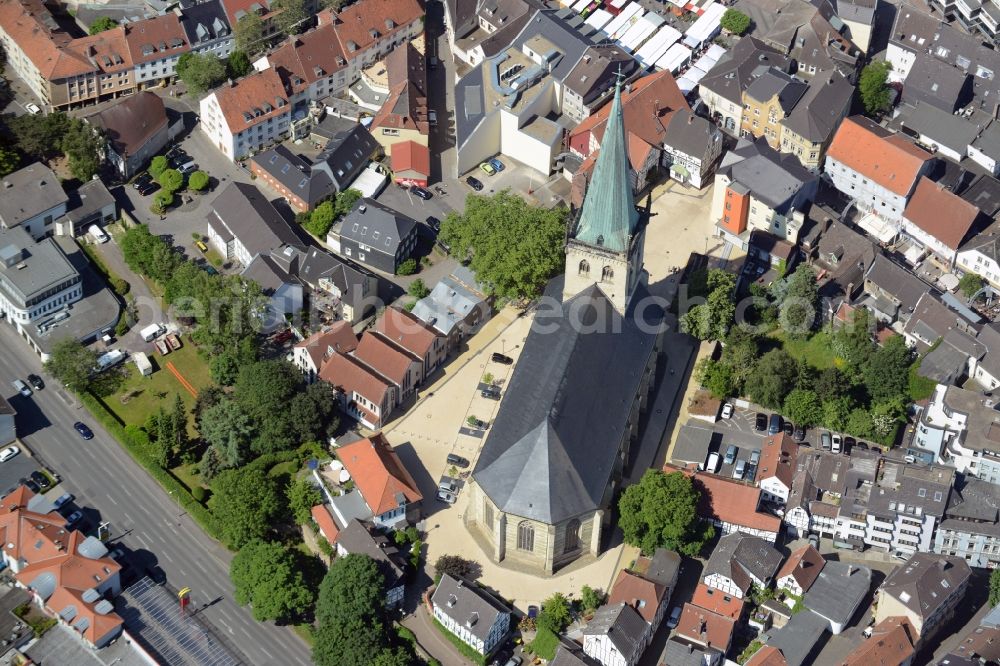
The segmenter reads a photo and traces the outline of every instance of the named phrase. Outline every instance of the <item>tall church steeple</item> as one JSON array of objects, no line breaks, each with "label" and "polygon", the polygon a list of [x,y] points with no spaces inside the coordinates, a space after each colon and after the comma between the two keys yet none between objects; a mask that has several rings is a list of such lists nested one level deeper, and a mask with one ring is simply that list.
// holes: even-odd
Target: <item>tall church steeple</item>
[{"label": "tall church steeple", "polygon": [[621,99],[621,79],[619,75],[600,150],[579,215],[572,225],[566,249],[566,274],[563,298],[568,299],[596,283],[620,312],[624,313],[642,273],[644,231],[639,228],[640,217],[634,205],[634,196]]}]

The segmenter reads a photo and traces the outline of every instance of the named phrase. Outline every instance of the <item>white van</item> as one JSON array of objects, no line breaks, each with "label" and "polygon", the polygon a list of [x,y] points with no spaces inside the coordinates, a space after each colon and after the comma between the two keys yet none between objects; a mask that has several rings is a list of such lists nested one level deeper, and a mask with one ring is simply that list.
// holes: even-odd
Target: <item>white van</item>
[{"label": "white van", "polygon": [[705,470],[713,474],[717,473],[720,463],[720,455],[716,452],[714,452],[709,455]]},{"label": "white van", "polygon": [[94,224],[89,227],[88,232],[91,237],[98,243],[106,243],[109,239],[108,235],[101,229],[99,225]]},{"label": "white van", "polygon": [[145,342],[150,342],[156,338],[164,332],[164,327],[160,324],[150,324],[150,325],[141,329],[140,334],[142,338]]}]

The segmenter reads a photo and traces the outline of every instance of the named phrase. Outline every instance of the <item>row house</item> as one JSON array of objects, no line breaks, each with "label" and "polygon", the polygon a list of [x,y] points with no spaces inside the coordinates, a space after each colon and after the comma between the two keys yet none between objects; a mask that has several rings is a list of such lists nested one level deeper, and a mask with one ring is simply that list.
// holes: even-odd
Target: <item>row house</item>
[{"label": "row house", "polygon": [[972,567],[993,569],[1000,566],[1000,486],[968,475],[952,489],[944,515],[935,533],[933,552],[962,558]]},{"label": "row house", "polygon": [[871,213],[889,224],[889,241],[898,231],[905,209],[921,177],[929,174],[934,162],[930,154],[898,135],[861,116],[852,116],[843,121],[835,135],[826,156],[825,171],[835,188],[852,199],[860,211]]},{"label": "row house", "polygon": [[435,620],[459,640],[477,653],[485,657],[492,654],[502,643],[509,633],[512,613],[508,607],[486,590],[475,584],[445,573],[436,586],[430,602]]},{"label": "row house", "polygon": [[954,265],[960,247],[979,231],[985,219],[977,207],[953,193],[942,184],[934,182],[926,177],[921,177],[904,212],[901,231],[912,241],[922,248],[924,254],[929,254],[933,262],[945,270],[950,270]]},{"label": "row house", "polygon": [[[976,477],[990,483],[1000,483],[1000,414],[993,399],[975,391],[939,384],[935,389],[926,406],[919,408],[916,425],[909,447],[910,455],[917,455],[941,464],[948,465],[967,477]],[[990,332],[995,334],[995,329],[986,327]]]},{"label": "row house", "polygon": [[121,27],[124,32],[134,66],[136,84],[139,89],[156,84],[165,79],[169,80],[175,76],[178,59],[183,53],[190,52],[191,48],[184,29],[177,14],[170,13],[135,23],[128,23]]},{"label": "row house", "polygon": [[636,666],[652,637],[649,626],[637,610],[622,601],[614,604],[608,603],[598,609],[594,616],[583,630],[583,652],[588,656],[603,666]]},{"label": "row house", "polygon": [[827,562],[812,544],[807,544],[794,551],[785,562],[776,576],[776,588],[785,590],[798,597],[802,597],[810,588],[819,576]]},{"label": "row house", "polygon": [[739,533],[757,536],[771,543],[776,542],[781,526],[781,518],[761,510],[762,493],[760,489],[733,480],[702,472],[685,472],[691,475],[695,485],[701,490],[698,512],[699,517],[712,523],[724,535]]},{"label": "row house", "polygon": [[422,496],[412,476],[403,464],[398,454],[381,432],[372,436],[338,447],[337,458],[355,482],[355,488],[352,492],[358,492],[367,510],[366,520],[370,520],[377,528],[401,529],[410,524],[416,524],[421,516]]},{"label": "row house", "polygon": [[903,564],[895,568],[878,589],[875,605],[874,622],[879,623],[891,617],[905,617],[918,635],[917,648],[927,644],[947,623],[954,615],[957,608],[964,598],[968,589],[972,573],[966,561],[958,557],[921,552],[913,555]]},{"label": "row house", "polygon": [[705,585],[738,599],[745,599],[753,587],[765,588],[769,586],[779,569],[783,558],[780,552],[770,543],[758,537],[739,533],[734,533],[722,537],[713,551],[702,572],[702,581]]},{"label": "row house", "polygon": [[384,62],[388,87],[384,102],[372,119],[370,129],[375,139],[392,158],[392,165],[394,172],[414,170],[424,177],[424,185],[430,168],[424,169],[425,163],[429,164],[430,156],[428,147],[430,128],[426,59],[410,42],[386,56]]},{"label": "row house", "polygon": [[237,81],[230,81],[203,98],[200,103],[201,118],[200,127],[207,134],[213,145],[229,158],[235,160],[245,157],[287,137],[291,121],[291,110],[286,89],[276,70],[267,69],[252,74]]},{"label": "row house", "polygon": [[229,57],[235,46],[233,26],[230,22],[225,8],[221,0],[208,0],[204,1],[188,0],[173,10],[178,16],[193,53],[212,54],[221,59]]},{"label": "row house", "polygon": [[799,447],[789,435],[781,433],[774,436],[767,436],[764,440],[758,465],[756,479],[764,500],[784,504],[787,500],[791,491],[793,478],[796,471],[796,459]]}]

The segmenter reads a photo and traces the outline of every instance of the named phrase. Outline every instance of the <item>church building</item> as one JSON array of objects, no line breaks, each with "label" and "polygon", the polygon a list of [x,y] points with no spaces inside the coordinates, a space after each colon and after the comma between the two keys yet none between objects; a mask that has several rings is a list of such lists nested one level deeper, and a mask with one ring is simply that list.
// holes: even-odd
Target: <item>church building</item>
[{"label": "church building", "polygon": [[600,554],[604,530],[610,522],[610,507],[638,436],[639,422],[653,388],[662,348],[664,310],[649,302],[643,260],[645,226],[634,204],[619,85],[616,90],[593,177],[578,216],[571,224],[566,247],[566,272],[549,284],[546,293],[561,302],[556,312],[537,313],[471,478],[465,524],[495,562],[507,561],[548,575],[578,558]]}]

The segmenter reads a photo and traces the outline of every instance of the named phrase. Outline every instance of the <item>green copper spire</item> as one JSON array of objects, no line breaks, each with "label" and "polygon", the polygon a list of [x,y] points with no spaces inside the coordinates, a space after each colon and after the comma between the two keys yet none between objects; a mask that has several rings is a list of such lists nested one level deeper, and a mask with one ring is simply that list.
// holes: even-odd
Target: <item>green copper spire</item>
[{"label": "green copper spire", "polygon": [[619,75],[599,154],[577,223],[574,239],[588,244],[605,247],[615,252],[626,252],[629,246],[629,240],[637,227],[639,216],[634,205],[629,161],[621,102],[621,79]]}]

